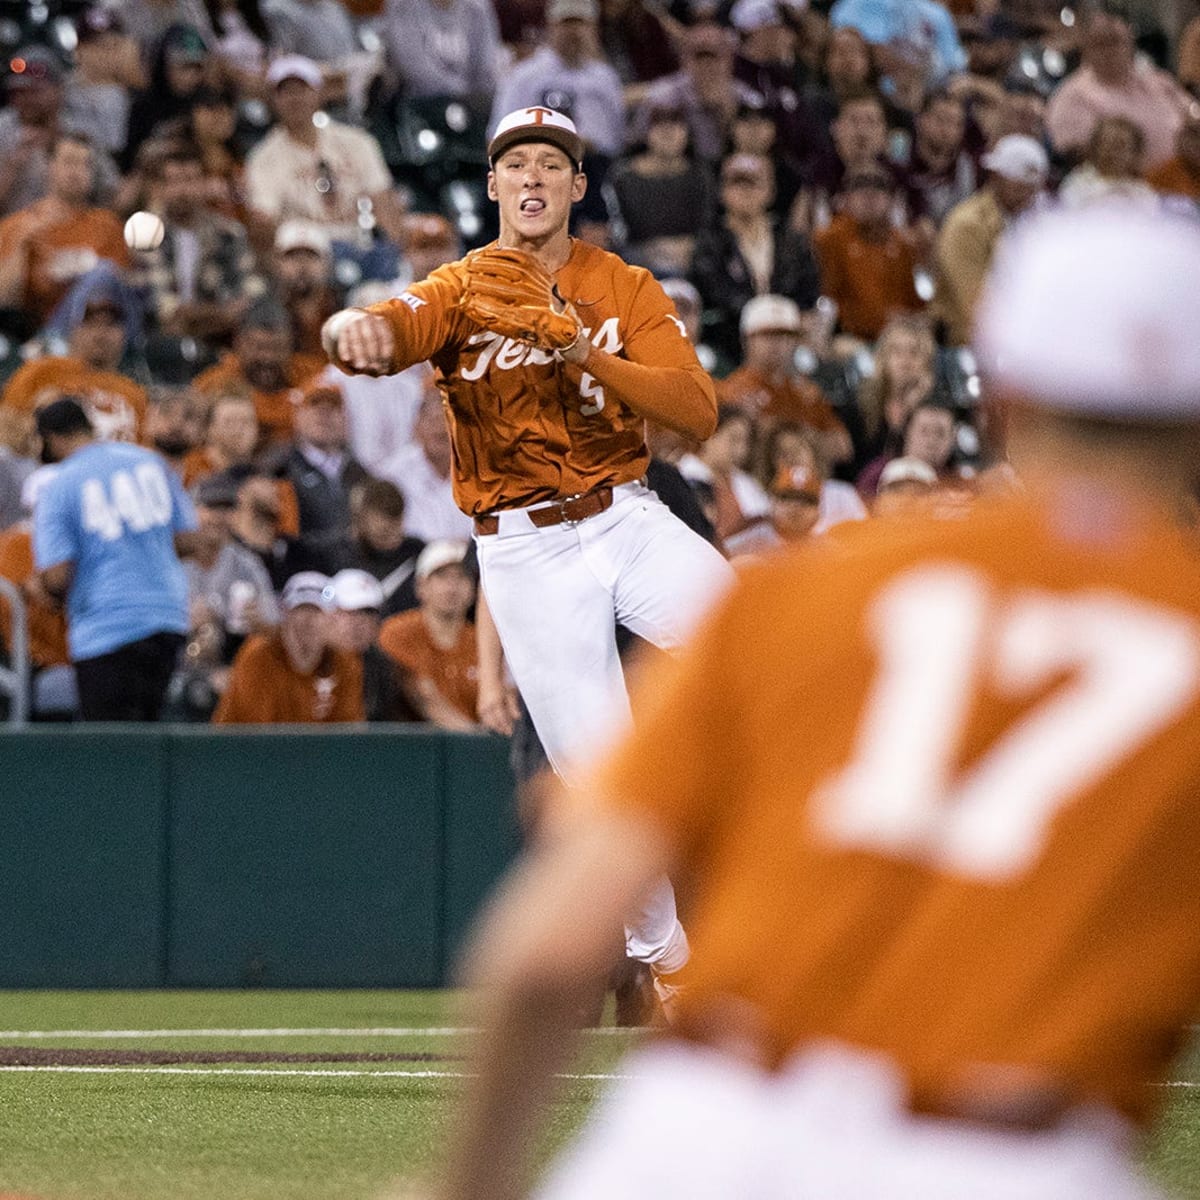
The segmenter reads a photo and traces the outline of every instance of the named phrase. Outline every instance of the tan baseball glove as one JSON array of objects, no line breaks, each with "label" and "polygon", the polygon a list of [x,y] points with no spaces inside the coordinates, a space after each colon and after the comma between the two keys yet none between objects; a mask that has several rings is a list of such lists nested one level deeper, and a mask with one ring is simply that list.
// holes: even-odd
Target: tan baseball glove
[{"label": "tan baseball glove", "polygon": [[552,276],[538,259],[523,250],[490,247],[473,252],[465,259],[466,285],[458,304],[471,320],[496,333],[546,349],[563,350],[574,344],[580,335],[581,325],[574,308],[560,294]]}]

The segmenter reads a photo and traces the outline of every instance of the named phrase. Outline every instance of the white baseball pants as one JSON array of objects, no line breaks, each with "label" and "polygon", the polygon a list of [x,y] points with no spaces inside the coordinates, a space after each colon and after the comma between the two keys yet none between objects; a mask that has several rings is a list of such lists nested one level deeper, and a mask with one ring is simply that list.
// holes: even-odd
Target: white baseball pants
[{"label": "white baseball pants", "polygon": [[1140,1176],[1129,1159],[1130,1129],[1118,1115],[1104,1109],[1079,1110],[1051,1132],[1024,1133],[911,1114],[904,1107],[902,1082],[885,1059],[834,1044],[805,1051],[775,1076],[699,1045],[664,1042],[631,1054],[578,1140],[554,1166],[533,1196],[539,1200],[803,1200],[1163,1200]]},{"label": "white baseball pants", "polygon": [[[653,492],[639,482],[616,486],[611,508],[582,522],[537,528],[523,509],[500,512],[498,533],[476,537],[482,586],[510,669],[552,766],[569,785],[577,781],[588,762],[630,726],[630,707],[615,637],[615,621],[657,646],[670,651],[681,644],[710,605],[733,581],[733,571],[720,553],[670,513]],[[674,894],[665,879],[627,930],[628,955],[672,972],[687,960],[687,944],[676,916]]]}]

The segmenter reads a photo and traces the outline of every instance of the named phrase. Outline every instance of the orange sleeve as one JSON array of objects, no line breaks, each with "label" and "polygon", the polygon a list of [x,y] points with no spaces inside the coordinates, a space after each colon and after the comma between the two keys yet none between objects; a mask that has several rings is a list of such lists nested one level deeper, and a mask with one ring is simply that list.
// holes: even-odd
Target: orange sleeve
[{"label": "orange sleeve", "polygon": [[648,272],[636,269],[633,297],[622,357],[594,349],[581,367],[637,414],[693,439],[705,440],[715,431],[717,410],[715,385],[700,363],[669,298]]},{"label": "orange sleeve", "polygon": [[385,318],[393,330],[396,346],[392,368],[394,373],[429,359],[451,344],[465,344],[474,328],[460,312],[458,302],[462,292],[462,282],[459,264],[449,264],[437,269],[426,279],[410,285],[399,297],[366,307],[365,311]]}]

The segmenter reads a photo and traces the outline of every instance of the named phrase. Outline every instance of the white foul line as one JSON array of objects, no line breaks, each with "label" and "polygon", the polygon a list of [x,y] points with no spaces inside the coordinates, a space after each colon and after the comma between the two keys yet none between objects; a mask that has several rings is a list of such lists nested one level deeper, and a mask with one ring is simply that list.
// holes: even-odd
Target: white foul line
[{"label": "white foul line", "polygon": [[[336,1037],[407,1037],[428,1036],[445,1037],[471,1035],[480,1031],[474,1027],[386,1027],[332,1028],[242,1028],[69,1030],[20,1030],[0,1031],[0,1040],[75,1039],[231,1038]],[[585,1030],[587,1034],[634,1034],[637,1030],[620,1027],[599,1027]]]},{"label": "white foul line", "polygon": [[[51,1065],[0,1065],[0,1072],[27,1073],[49,1072],[55,1073],[103,1074],[238,1076],[260,1076],[265,1077],[288,1076],[309,1077],[404,1078],[424,1079],[437,1078],[473,1078],[471,1072],[416,1070],[290,1069],[175,1067]],[[554,1076],[560,1079],[576,1081],[598,1081],[620,1079],[629,1076],[612,1073],[565,1073]]]}]

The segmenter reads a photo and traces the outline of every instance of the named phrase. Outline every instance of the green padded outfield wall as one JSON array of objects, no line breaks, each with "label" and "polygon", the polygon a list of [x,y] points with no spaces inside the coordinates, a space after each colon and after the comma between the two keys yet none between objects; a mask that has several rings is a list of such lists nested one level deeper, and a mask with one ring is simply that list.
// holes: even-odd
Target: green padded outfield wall
[{"label": "green padded outfield wall", "polygon": [[507,742],[483,736],[427,733],[410,727],[340,729],[59,727],[0,733],[0,769],[5,801],[0,812],[0,987],[386,987],[436,986],[444,981],[470,918],[517,848]]}]

